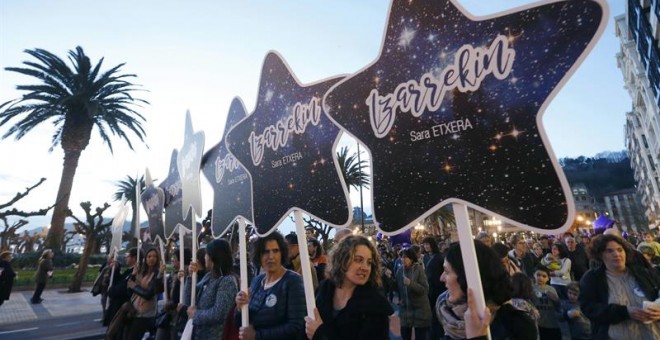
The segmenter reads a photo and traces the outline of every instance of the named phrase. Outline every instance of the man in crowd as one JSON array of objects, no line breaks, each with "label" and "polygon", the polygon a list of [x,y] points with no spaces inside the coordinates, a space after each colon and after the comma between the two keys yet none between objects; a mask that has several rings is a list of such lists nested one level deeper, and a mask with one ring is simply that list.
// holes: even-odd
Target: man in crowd
[{"label": "man in crowd", "polygon": [[508,253],[509,261],[511,261],[524,273],[529,277],[532,278],[535,270],[534,265],[534,259],[528,255],[528,248],[523,236],[518,234],[514,234],[509,241],[512,248]]},{"label": "man in crowd", "polygon": [[589,269],[589,260],[587,255],[583,247],[578,247],[575,238],[569,234],[564,236],[564,242],[568,249],[569,254],[568,256],[571,261],[571,273],[574,281],[578,281],[579,282],[584,273]]},{"label": "man in crowd", "polygon": [[[297,235],[294,231],[285,236],[285,239],[288,245],[289,264],[285,267],[296,272],[301,275],[302,275],[301,263],[299,247]],[[318,287],[318,279],[316,271],[310,259],[310,265],[314,290]],[[305,254],[305,255],[309,257],[309,254]]]}]

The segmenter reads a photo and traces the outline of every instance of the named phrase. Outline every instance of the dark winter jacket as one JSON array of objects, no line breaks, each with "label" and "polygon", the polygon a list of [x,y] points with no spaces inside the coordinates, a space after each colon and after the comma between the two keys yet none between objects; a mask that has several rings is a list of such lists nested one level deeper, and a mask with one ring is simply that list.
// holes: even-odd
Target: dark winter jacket
[{"label": "dark winter jacket", "polygon": [[[605,264],[596,268],[591,269],[585,273],[580,282],[580,294],[579,299],[582,312],[591,320],[593,339],[608,339],[609,324],[615,324],[630,319],[627,306],[608,303],[609,299],[609,292]],[[658,291],[660,284],[655,275],[645,268],[634,265],[628,265],[628,271],[632,275],[643,292],[647,300],[652,301],[658,299]]]},{"label": "dark winter jacket", "polygon": [[354,339],[377,340],[389,338],[389,318],[394,312],[387,299],[379,293],[378,289],[372,285],[358,286],[344,308],[335,314],[333,307],[333,298],[336,287],[331,280],[323,280],[319,288],[316,298],[316,305],[323,323],[315,332],[313,340],[328,340],[335,339],[350,340]]}]

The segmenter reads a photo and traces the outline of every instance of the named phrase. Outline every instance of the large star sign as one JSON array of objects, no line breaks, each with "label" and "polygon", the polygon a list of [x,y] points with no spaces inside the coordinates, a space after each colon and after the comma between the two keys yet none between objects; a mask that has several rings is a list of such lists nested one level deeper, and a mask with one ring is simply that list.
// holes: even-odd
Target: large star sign
[{"label": "large star sign", "polygon": [[337,226],[343,226],[349,223],[350,213],[346,186],[341,178],[338,165],[333,158],[340,131],[325,115],[321,106],[323,96],[329,88],[342,78],[338,77],[306,85],[300,84],[280,56],[274,52],[270,52],[265,59],[262,71],[257,102],[254,112],[235,126],[225,138],[228,149],[248,171],[251,178],[254,221],[258,234],[263,235],[271,231],[295,209],[301,210],[326,223]]},{"label": "large star sign", "polygon": [[140,198],[141,203],[147,213],[150,233],[152,240],[160,239],[162,241],[166,240],[163,217],[163,212],[165,201],[164,189],[155,186],[152,180],[151,175],[147,168],[145,171],[145,188]]},{"label": "large star sign", "polygon": [[213,209],[211,222],[212,236],[221,237],[235,221],[239,217],[251,222],[252,216],[252,208],[251,187],[248,174],[244,167],[230,154],[226,147],[224,136],[227,136],[229,130],[246,117],[246,110],[241,99],[237,97],[231,103],[224,129],[223,137],[218,144],[205,153],[202,159],[202,172],[213,188],[214,194]]},{"label": "large star sign", "polygon": [[192,214],[188,214],[186,218],[183,217],[182,206],[182,184],[177,165],[178,151],[173,149],[167,177],[157,186],[162,189],[164,193],[165,223],[165,238],[171,238],[173,233],[176,231],[176,227],[180,225],[190,230],[192,228],[193,218]]},{"label": "large star sign", "polygon": [[607,6],[603,0],[546,1],[486,17],[472,17],[456,1],[446,0],[392,1],[380,55],[374,62],[333,87],[324,98],[324,108],[332,120],[367,146],[372,160],[372,193],[374,217],[382,231],[391,234],[413,225],[442,206],[454,202],[462,203],[488,214],[498,216],[507,222],[533,231],[546,231],[568,228],[575,214],[569,186],[547,141],[541,118],[547,105],[595,44],[606,26]]},{"label": "large star sign", "polygon": [[202,213],[202,206],[200,186],[200,178],[199,178],[201,159],[204,147],[204,131],[194,132],[190,112],[186,112],[184,143],[177,159],[177,168],[181,177],[182,187],[182,212],[185,219],[188,215],[189,209],[192,208],[196,216],[200,217]]}]

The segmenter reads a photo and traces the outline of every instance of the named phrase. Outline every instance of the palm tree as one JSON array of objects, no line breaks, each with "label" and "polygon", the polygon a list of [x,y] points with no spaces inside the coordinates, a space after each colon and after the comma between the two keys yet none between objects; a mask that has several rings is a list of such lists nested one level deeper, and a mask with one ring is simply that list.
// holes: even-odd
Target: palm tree
[{"label": "palm tree", "polygon": [[[140,202],[136,201],[136,187],[138,183],[137,179],[132,177],[129,175],[127,175],[125,180],[122,180],[117,183],[117,186],[119,190],[115,192],[113,197],[115,201],[120,201],[124,196],[131,204],[133,213],[132,216],[132,220],[129,247],[135,247],[137,244],[137,240],[132,237],[135,233],[136,223],[134,222],[138,220],[137,211]],[[144,192],[145,185],[145,181],[144,176],[141,176],[139,180],[140,186],[140,192]],[[139,225],[139,222],[136,224]]]},{"label": "palm tree", "polygon": [[126,132],[131,131],[144,143],[145,132],[142,125],[144,117],[134,110],[133,106],[148,102],[130,95],[138,88],[125,78],[137,77],[133,74],[119,74],[122,63],[100,74],[103,57],[94,67],[80,46],[67,54],[72,68],[57,56],[43,49],[26,50],[25,52],[38,61],[23,61],[24,67],[7,67],[7,71],[20,73],[38,79],[39,85],[18,85],[17,90],[28,91],[20,98],[8,101],[0,105],[0,127],[15,119],[18,119],[1,138],[5,139],[13,134],[18,141],[39,124],[49,121],[55,126],[50,151],[60,144],[64,152],[64,164],[46,245],[52,249],[60,249],[64,231],[64,225],[74,178],[80,156],[89,143],[94,126],[98,127],[98,133],[113,153],[111,136],[117,136],[124,140],[133,151],[133,147]]},{"label": "palm tree", "polygon": [[369,184],[370,184],[368,174],[364,172],[367,166],[367,162],[363,160],[358,161],[358,153],[354,153],[349,156],[348,153],[348,147],[343,146],[337,154],[338,161],[343,177],[350,192],[350,187],[358,188],[363,187],[368,188]]},{"label": "palm tree", "polygon": [[445,206],[440,208],[425,218],[423,224],[429,226],[426,230],[430,229],[430,233],[435,236],[442,236],[447,237],[449,232],[450,225],[455,225],[455,218],[452,206]]}]

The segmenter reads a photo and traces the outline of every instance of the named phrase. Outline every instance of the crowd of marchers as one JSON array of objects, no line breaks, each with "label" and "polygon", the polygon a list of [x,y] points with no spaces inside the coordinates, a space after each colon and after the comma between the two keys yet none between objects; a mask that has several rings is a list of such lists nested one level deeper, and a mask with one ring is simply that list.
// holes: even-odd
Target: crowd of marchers
[{"label": "crowd of marchers", "polygon": [[[419,244],[391,246],[385,239],[377,241],[345,230],[338,230],[328,253],[310,230],[306,236],[309,254],[301,254],[296,234],[281,235],[277,232],[251,240],[249,248],[248,290],[240,291],[239,254],[225,239],[213,240],[197,252],[195,262],[189,249],[172,249],[167,255],[169,266],[161,262],[162,256],[157,248],[129,249],[123,256],[111,257],[101,271],[91,292],[100,294],[107,339],[388,339],[392,336],[390,323],[398,317],[401,337],[407,339],[486,339],[489,334],[494,339],[660,339],[660,270],[657,264],[660,257],[660,244],[651,231],[637,237],[622,237],[616,229],[609,229],[599,235],[565,233],[553,236],[513,233],[503,242],[496,242],[486,233],[479,233],[474,242],[482,287],[468,287],[460,245],[426,237]],[[314,315],[308,315],[301,269],[301,256],[308,256],[315,294]],[[9,253],[3,252],[0,257],[0,285],[5,285],[12,273]],[[481,289],[486,303],[485,310],[477,310],[473,289]],[[45,252],[36,275],[48,275],[50,255]],[[43,286],[38,281],[32,303],[38,303]],[[241,308],[247,308],[249,320],[243,323]]]}]

